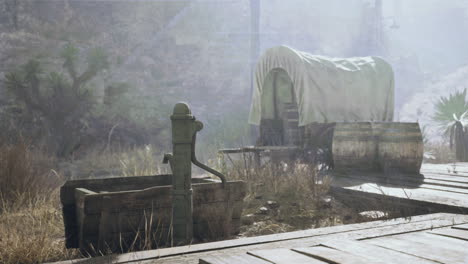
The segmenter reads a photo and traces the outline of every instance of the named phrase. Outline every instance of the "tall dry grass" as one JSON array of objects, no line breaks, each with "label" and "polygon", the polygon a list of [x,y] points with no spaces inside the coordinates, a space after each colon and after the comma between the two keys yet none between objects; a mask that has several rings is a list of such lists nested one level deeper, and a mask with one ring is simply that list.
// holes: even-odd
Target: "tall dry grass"
[{"label": "tall dry grass", "polygon": [[58,187],[63,183],[63,179],[53,170],[54,160],[40,151],[31,149],[27,143],[23,141],[15,145],[6,145],[0,146],[0,235],[0,263],[8,264],[19,263],[37,263],[65,259],[77,256],[77,252],[65,249],[63,236],[64,232],[61,212],[58,199]]},{"label": "tall dry grass", "polygon": [[132,176],[139,176],[163,174],[169,173],[169,167],[162,164],[162,159],[163,155],[155,150],[153,146],[148,145],[138,148],[138,147],[121,149],[122,148],[115,148],[111,149],[107,148],[103,150],[95,149],[86,153],[83,158],[71,162],[68,166],[72,170],[69,174],[68,179],[90,178],[96,178],[114,176],[123,176],[127,177]]},{"label": "tall dry grass", "polygon": [[[273,197],[290,196],[294,198],[303,198],[314,199],[323,195],[328,192],[330,182],[328,177],[322,177],[319,172],[320,165],[315,163],[303,163],[296,161],[270,161],[260,166],[256,166],[252,156],[248,154],[243,154],[240,159],[236,160],[229,159],[229,162],[225,160],[221,160],[221,170],[227,174],[229,180],[242,180],[246,181],[248,188],[247,199],[264,195]],[[231,166],[228,166],[228,162]]]},{"label": "tall dry grass", "polygon": [[[318,226],[338,224],[342,223],[337,212],[331,211],[337,208],[321,208],[326,197],[330,186],[330,179],[319,172],[320,164],[292,161],[287,162],[273,161],[268,161],[258,168],[252,157],[247,153],[236,160],[222,160],[221,169],[226,173],[229,180],[244,180],[247,184],[247,195],[245,200],[243,214],[245,218],[250,218],[254,221],[243,228],[242,236],[250,236],[270,234],[317,227]],[[258,212],[261,207],[268,207],[268,200],[277,203],[277,208],[269,210],[265,216]],[[332,219],[328,223],[324,223],[324,219]],[[344,209],[342,213],[348,213]]]},{"label": "tall dry grass", "polygon": [[30,201],[20,206],[6,208],[0,215],[0,248],[0,263],[9,264],[13,264],[20,263],[24,264],[49,262],[76,258],[80,256],[77,250],[70,250],[65,248],[64,243],[64,233],[61,210],[58,204],[58,194],[55,190],[54,192],[31,199],[28,197],[23,199]]},{"label": "tall dry grass", "polygon": [[0,146],[0,211],[11,206],[18,207],[29,204],[45,194],[48,194],[62,184],[63,180],[53,168],[54,160],[40,151],[31,149],[27,142],[22,141],[15,145],[4,145]]}]

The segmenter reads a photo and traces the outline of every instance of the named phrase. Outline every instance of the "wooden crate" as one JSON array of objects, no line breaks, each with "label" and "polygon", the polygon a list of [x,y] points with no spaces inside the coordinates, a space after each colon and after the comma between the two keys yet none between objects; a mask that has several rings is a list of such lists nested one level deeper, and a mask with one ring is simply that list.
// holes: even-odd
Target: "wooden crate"
[{"label": "wooden crate", "polygon": [[[79,248],[83,251],[91,254],[109,250],[114,252],[140,248],[151,243],[150,247],[158,247],[169,244],[171,240],[172,194],[171,175],[159,175],[155,176],[127,177],[67,181],[61,189],[61,199],[63,210],[66,238],[66,247],[71,248]],[[245,183],[240,181],[227,182],[224,188],[221,183],[206,179],[193,179],[193,206],[194,238],[201,240],[217,238],[224,238],[239,232],[241,215],[245,193]]]}]

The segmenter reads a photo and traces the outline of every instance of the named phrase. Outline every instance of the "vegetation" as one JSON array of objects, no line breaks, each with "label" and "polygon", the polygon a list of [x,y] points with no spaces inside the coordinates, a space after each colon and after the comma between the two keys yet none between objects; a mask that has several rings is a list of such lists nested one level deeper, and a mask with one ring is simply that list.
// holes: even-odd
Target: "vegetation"
[{"label": "vegetation", "polygon": [[[47,72],[46,68],[54,68],[43,60],[31,59],[13,71],[6,74],[3,81],[7,90],[12,97],[7,108],[0,112],[1,119],[13,123],[4,130],[11,130],[8,137],[14,137],[18,130],[25,137],[30,138],[34,145],[44,145],[59,158],[68,158],[73,154],[91,151],[91,146],[100,145],[108,149],[112,143],[117,143],[121,146],[139,146],[151,143],[153,139],[160,135],[167,136],[167,127],[160,122],[162,114],[168,112],[157,109],[166,106],[153,98],[143,98],[136,96],[128,84],[123,82],[109,83],[105,79],[105,73],[110,67],[110,62],[108,56],[104,50],[100,48],[90,49],[84,63],[79,59],[82,55],[78,48],[71,44],[67,44],[59,55],[63,63],[60,69]],[[103,91],[102,101],[98,91]],[[5,141],[15,142],[5,137]]]},{"label": "vegetation", "polygon": [[449,138],[450,148],[455,150],[455,156],[458,161],[468,161],[468,132],[466,128],[466,117],[468,110],[468,102],[466,98],[467,89],[465,88],[464,90],[451,94],[447,97],[441,97],[435,106],[436,112],[432,119],[437,122],[440,128],[443,132],[445,136]]},{"label": "vegetation", "polygon": [[446,97],[443,96],[439,98],[435,105],[435,113],[432,118],[439,126],[445,135],[449,135],[449,131],[454,122],[462,116],[468,109],[468,102],[466,98],[467,89],[466,88],[462,91],[458,91]]},{"label": "vegetation", "polygon": [[63,238],[64,233],[61,213],[58,201],[58,192],[57,187],[63,183],[63,179],[53,169],[54,159],[50,158],[42,152],[32,149],[24,140],[20,144],[0,146],[0,231],[2,235],[0,239],[0,263],[37,263],[77,257],[76,251],[64,249]]},{"label": "vegetation", "polygon": [[228,178],[234,180],[243,180],[247,182],[247,194],[245,199],[242,223],[240,236],[253,236],[270,234],[328,226],[366,221],[372,220],[358,214],[357,210],[345,206],[328,194],[330,179],[319,171],[320,166],[316,164],[308,164],[293,162],[288,163],[271,161],[267,161],[259,167],[256,166],[252,155],[246,154],[237,159],[229,158],[229,156],[220,159],[222,167]]},{"label": "vegetation", "polygon": [[[77,250],[64,249],[64,234],[58,187],[64,182],[63,171],[54,168],[60,167],[56,160],[50,158],[26,144],[2,147],[0,180],[4,188],[0,189],[0,197],[3,197],[0,206],[0,233],[7,235],[0,238],[0,262],[5,264],[20,263],[33,263],[55,261],[82,257]],[[252,236],[346,223],[369,220],[358,216],[357,212],[346,208],[327,196],[328,180],[320,178],[315,167],[301,164],[283,164],[278,167],[268,162],[260,168],[253,168],[251,158],[245,157],[238,161],[234,160],[235,166],[226,165],[226,172],[230,180],[241,179],[246,181],[248,186],[248,196],[245,202],[242,236]],[[164,173],[165,168],[160,166],[150,146],[121,152],[108,151],[103,153],[97,152],[81,162],[81,167],[98,169],[109,167],[116,168],[115,175],[141,175],[157,173]],[[260,207],[272,206],[267,214],[259,213]],[[267,203],[273,200],[278,206]],[[91,173],[86,177],[99,176]]]},{"label": "vegetation", "polygon": [[45,195],[56,189],[63,181],[56,171],[52,170],[54,160],[38,150],[32,150],[30,146],[24,141],[14,145],[0,145],[0,214],[5,210],[16,207],[20,207],[28,205],[38,197]]},{"label": "vegetation", "polygon": [[21,118],[32,124],[37,123],[37,126],[45,129],[42,134],[47,136],[47,145],[51,146],[58,156],[62,157],[68,155],[79,143],[81,134],[88,128],[88,117],[92,112],[94,101],[93,92],[88,83],[101,72],[109,67],[107,56],[102,49],[93,49],[89,54],[86,61],[87,67],[82,73],[78,73],[78,49],[68,43],[60,55],[64,61],[63,67],[69,77],[56,70],[46,74],[40,61],[35,59],[31,59],[14,72],[7,73],[5,77],[6,88],[13,96],[21,110]]}]

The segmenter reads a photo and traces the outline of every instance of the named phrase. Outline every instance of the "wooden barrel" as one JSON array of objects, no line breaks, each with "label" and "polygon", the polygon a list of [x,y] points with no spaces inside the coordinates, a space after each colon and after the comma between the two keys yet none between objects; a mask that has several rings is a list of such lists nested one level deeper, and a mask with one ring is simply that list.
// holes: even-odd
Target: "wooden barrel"
[{"label": "wooden barrel", "polygon": [[354,122],[350,123],[336,123],[333,134],[332,151],[334,166],[336,170],[358,170],[369,171],[377,169],[377,142],[372,130],[372,126],[370,122]]},{"label": "wooden barrel", "polygon": [[397,172],[408,173],[419,173],[423,158],[423,143],[422,134],[418,123],[411,123],[390,122],[377,124],[374,126],[380,128],[380,134],[378,137],[378,154],[377,152],[379,168],[387,173]]}]

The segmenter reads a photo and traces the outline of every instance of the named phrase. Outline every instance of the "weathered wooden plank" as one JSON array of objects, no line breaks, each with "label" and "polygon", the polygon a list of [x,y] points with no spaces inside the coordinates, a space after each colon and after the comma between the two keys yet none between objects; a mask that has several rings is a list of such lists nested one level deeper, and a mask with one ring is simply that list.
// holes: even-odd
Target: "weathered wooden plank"
[{"label": "weathered wooden plank", "polygon": [[468,224],[465,224],[461,225],[456,225],[451,228],[458,229],[468,230]]},{"label": "weathered wooden plank", "polygon": [[256,153],[264,151],[264,149],[259,149],[255,147],[244,147],[242,148],[228,148],[220,149],[219,148],[218,153],[228,154],[243,153],[249,152]]},{"label": "weathered wooden plank", "polygon": [[440,180],[440,181],[458,183],[467,184],[468,182],[468,177],[461,177],[453,175],[445,175],[443,174],[431,173],[426,172],[422,175],[424,175],[425,179]]},{"label": "weathered wooden plank", "polygon": [[380,176],[366,175],[348,174],[350,175],[337,176],[352,180],[356,180],[357,182],[374,183],[387,187],[401,188],[412,189],[417,188],[435,190],[456,193],[464,194],[468,194],[468,184],[466,188],[455,186],[450,186],[438,184],[438,182],[431,182],[431,180],[421,179],[413,179],[409,176],[396,179],[392,179],[391,177],[387,178]]},{"label": "weathered wooden plank", "polygon": [[321,264],[328,263],[318,259],[293,251],[289,249],[281,248],[276,249],[264,250],[249,251],[248,254],[268,261],[272,263],[279,264],[287,264],[291,263],[300,264]]},{"label": "weathered wooden plank", "polygon": [[[463,177],[449,176],[434,174],[430,174],[426,173],[424,177],[420,175],[387,175],[380,173],[353,174],[349,174],[341,175],[333,172],[333,176],[339,178],[353,178],[359,181],[365,182],[376,183],[380,183],[384,185],[390,186],[392,184],[399,187],[413,188],[420,187],[430,187],[428,188],[446,187],[459,188],[463,190],[456,189],[453,191],[462,191],[468,188],[468,177]],[[451,191],[449,188],[447,191]],[[444,190],[443,188],[440,189]]]},{"label": "weathered wooden plank", "polygon": [[381,261],[377,261],[361,256],[356,255],[343,251],[327,247],[321,246],[315,246],[317,247],[298,248],[292,250],[324,261],[327,263],[338,263],[355,264],[370,263],[379,264],[388,263],[392,263],[394,262]]},{"label": "weathered wooden plank", "polygon": [[[136,191],[129,191],[98,193],[84,188],[78,188],[72,191],[76,205],[73,211],[64,209],[64,212],[72,212],[63,219],[76,219],[76,222],[70,221],[65,223],[70,240],[67,245],[76,246],[78,238],[86,240],[86,236],[100,234],[100,225],[104,233],[99,237],[107,237],[117,234],[129,232],[141,232],[148,228],[147,222],[160,223],[164,226],[168,226],[171,220],[172,202],[172,186],[156,186]],[[201,225],[213,227],[220,226],[220,220],[227,222],[226,216],[236,219],[240,219],[245,191],[245,186],[244,182],[227,182],[224,188],[221,183],[196,183],[192,185],[194,190],[194,213],[195,225],[200,234],[207,230],[201,230]],[[100,179],[96,181],[79,181],[68,183],[67,188],[80,184],[89,185],[95,189],[104,188],[103,184],[112,184],[113,181]],[[229,224],[224,224],[222,228],[216,231],[228,230],[234,233],[238,232],[240,227],[240,221],[233,221]],[[104,209],[108,223],[101,223],[100,216]],[[120,184],[128,183],[128,179],[114,179]],[[65,200],[69,198],[64,190]],[[203,218],[205,216],[212,216],[211,219]],[[140,182],[149,183],[146,179]],[[158,177],[165,180],[167,177]],[[73,205],[64,205],[68,208]]]},{"label": "weathered wooden plank", "polygon": [[[102,208],[101,201],[102,197],[95,192],[103,191],[112,192],[141,190],[149,187],[165,185],[170,187],[172,179],[172,175],[156,175],[154,176],[120,177],[96,179],[74,180],[68,181],[61,187],[60,194],[61,200],[63,207],[64,222],[66,235],[66,243],[67,247],[76,247],[78,244],[78,225],[76,221],[77,216],[75,206],[75,189],[80,188],[87,189],[96,193],[96,197],[88,197],[86,203],[90,206],[87,206],[80,202],[82,207],[86,208],[87,214],[92,213],[96,214],[100,213],[100,208]],[[211,182],[211,180],[204,178],[194,178],[191,180],[195,183],[200,183]]]},{"label": "weathered wooden plank", "polygon": [[427,234],[415,233],[408,234],[378,238],[369,240],[369,243],[385,248],[402,252],[423,258],[444,263],[465,263],[468,259],[468,253],[466,250],[467,243],[464,243],[459,240],[433,235],[427,236]]},{"label": "weathered wooden plank", "polygon": [[151,187],[149,186],[166,185],[170,185],[171,183],[172,175],[156,175],[152,176],[145,176],[123,177],[114,177],[98,179],[68,180],[61,188],[60,196],[62,204],[74,204],[74,195],[73,193],[75,188],[83,188],[88,189],[95,192],[104,191],[111,191],[136,190]]},{"label": "weathered wooden plank", "polygon": [[463,183],[450,181],[437,179],[426,178],[424,181],[424,183],[434,185],[450,187],[455,188],[468,189],[468,183]]},{"label": "weathered wooden plank", "polygon": [[[151,211],[151,210],[134,213],[130,213],[126,212],[116,213],[104,211],[101,215],[100,223],[105,226],[106,230],[113,233],[128,232],[135,232],[139,230],[143,230],[154,229],[160,227],[166,228],[170,226],[171,216],[171,208],[164,208],[164,210],[154,211],[156,210]],[[104,215],[106,216],[104,220]],[[101,232],[101,229],[98,231]]]},{"label": "weathered wooden plank", "polygon": [[[157,186],[137,191],[130,191],[103,193],[86,195],[85,202],[86,213],[99,213],[103,207],[102,202],[103,197],[109,198],[106,206],[118,212],[123,211],[131,211],[172,206],[172,186]],[[229,198],[233,203],[236,201],[242,201],[245,194],[244,182],[228,182],[223,190],[221,183],[213,183],[193,184],[193,200],[194,206],[205,204],[224,202]]]},{"label": "weathered wooden plank", "polygon": [[442,167],[444,168],[439,167],[435,167],[433,168],[426,168],[421,170],[420,172],[424,174],[425,173],[436,173],[446,175],[450,175],[462,177],[468,177],[468,173],[465,168],[459,167],[455,167],[455,169],[452,168],[454,167]]},{"label": "weathered wooden plank", "polygon": [[410,188],[401,186],[397,186],[388,184],[381,184],[365,181],[367,180],[352,178],[340,178],[334,177],[333,179],[332,186],[344,188],[352,190],[374,193],[385,195],[396,196],[396,197],[412,199],[420,199],[424,200],[430,197],[430,201],[437,200],[438,197],[445,198],[453,198],[451,205],[455,205],[460,204],[459,199],[464,200],[465,195],[459,194],[454,194],[447,192],[438,191],[434,190],[427,190],[420,188]]},{"label": "weathered wooden plank", "polygon": [[334,177],[333,179],[332,186],[339,187],[359,192],[372,193],[387,196],[392,196],[405,199],[409,199],[446,205],[459,207],[468,208],[468,196],[465,194],[446,192],[445,191],[431,190],[420,188],[410,189],[398,187],[388,187],[373,183],[365,183],[352,179],[338,178]]},{"label": "weathered wooden plank", "polygon": [[444,236],[454,238],[456,238],[468,241],[468,230],[456,229],[452,228],[451,229],[447,229],[435,230],[428,233]]},{"label": "weathered wooden plank", "polygon": [[210,256],[201,258],[198,263],[201,264],[267,264],[272,263],[246,254],[241,254],[243,255],[223,256]]},{"label": "weathered wooden plank", "polygon": [[428,163],[424,163],[421,168],[421,169],[426,170],[444,170],[468,172],[468,167],[467,163],[461,162],[455,162],[457,163],[438,164]]},{"label": "weathered wooden plank", "polygon": [[367,243],[368,240],[361,241],[351,240],[331,240],[333,241],[328,241],[322,244],[328,247],[338,249],[345,252],[351,253],[355,255],[362,256],[371,260],[369,263],[373,263],[373,261],[380,261],[384,260],[389,263],[403,263],[426,264],[433,264],[438,262],[431,261],[421,258],[403,253],[396,251],[390,250],[374,245]]},{"label": "weathered wooden plank", "polygon": [[[435,214],[424,215],[387,220],[320,228],[254,237],[228,240],[170,248],[166,248],[122,254],[109,257],[105,257],[93,258],[93,264],[106,263],[110,261],[114,263],[123,263],[131,261],[141,261],[151,259],[151,264],[162,263],[166,264],[191,263],[198,263],[199,258],[212,255],[216,252],[221,252],[225,254],[239,254],[248,251],[271,248],[285,247],[290,248],[311,246],[337,239],[344,241],[350,239],[364,239],[374,237],[378,237],[422,230],[429,230],[437,228],[468,223],[468,215],[463,215],[440,213]],[[418,263],[409,261],[403,263]],[[68,264],[73,262],[62,262]]]},{"label": "weathered wooden plank", "polygon": [[[348,241],[348,239],[363,239],[371,237],[377,237],[423,230],[428,230],[444,226],[449,226],[453,224],[462,223],[468,220],[468,216],[450,217],[449,214],[445,214],[450,218],[444,219],[440,218],[436,219],[412,223],[407,223],[382,227],[378,227],[371,229],[346,232],[329,233],[329,234],[304,238],[293,239],[268,243],[254,244],[247,244],[236,246],[230,243],[226,244],[224,242],[235,242],[236,240],[218,242],[217,246],[221,244],[228,247],[213,249],[206,249],[196,248],[203,245],[193,245],[189,248],[200,253],[186,255],[180,251],[174,255],[184,254],[184,257],[174,256],[151,261],[152,264],[160,263],[169,264],[173,264],[181,262],[188,263],[196,263],[199,257],[213,254],[215,249],[226,254],[239,253],[261,249],[274,248],[292,248],[317,245],[333,239],[339,239],[343,241]],[[337,232],[337,228],[348,227],[344,226],[329,227]],[[168,252],[162,252],[166,250],[161,248],[159,257]],[[238,239],[237,242],[242,242],[250,238]],[[363,224],[374,224],[377,222],[369,222]],[[318,231],[329,228],[321,228],[315,231]],[[434,263],[426,261],[421,263]],[[135,259],[139,259],[134,254]],[[409,264],[414,262],[405,262]],[[428,217],[426,215],[420,217]]]}]

